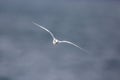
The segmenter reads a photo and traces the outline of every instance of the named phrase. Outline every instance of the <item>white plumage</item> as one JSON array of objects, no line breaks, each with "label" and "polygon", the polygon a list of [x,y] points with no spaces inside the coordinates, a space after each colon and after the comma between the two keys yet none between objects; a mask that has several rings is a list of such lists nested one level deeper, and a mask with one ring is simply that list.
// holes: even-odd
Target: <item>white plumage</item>
[{"label": "white plumage", "polygon": [[82,50],[83,50],[88,53],[86,50],[73,43],[69,41],[62,40],[62,41],[55,38],[55,37],[51,31],[40,25],[34,22],[31,22],[34,24],[39,27],[43,29],[49,33],[53,39],[53,45],[55,45],[61,43],[67,43],[72,45]]}]

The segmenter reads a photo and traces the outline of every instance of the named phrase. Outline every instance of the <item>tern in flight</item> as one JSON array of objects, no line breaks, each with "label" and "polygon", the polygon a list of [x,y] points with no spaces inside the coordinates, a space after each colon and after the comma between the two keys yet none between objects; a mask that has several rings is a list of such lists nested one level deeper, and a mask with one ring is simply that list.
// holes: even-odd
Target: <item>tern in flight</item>
[{"label": "tern in flight", "polygon": [[62,41],[55,38],[55,37],[51,31],[40,25],[34,22],[32,22],[33,24],[41,28],[49,33],[53,39],[53,43],[52,41],[53,45],[56,45],[60,43],[67,43],[72,45],[88,53],[86,50],[73,43],[69,41],[63,40]]}]

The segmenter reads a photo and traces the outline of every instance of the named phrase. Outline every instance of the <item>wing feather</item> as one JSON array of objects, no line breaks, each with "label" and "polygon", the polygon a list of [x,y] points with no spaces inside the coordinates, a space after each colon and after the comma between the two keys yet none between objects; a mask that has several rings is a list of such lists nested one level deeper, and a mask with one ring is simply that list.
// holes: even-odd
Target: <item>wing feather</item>
[{"label": "wing feather", "polygon": [[52,37],[54,39],[55,38],[52,32],[50,31],[46,28],[34,22],[32,22],[33,24],[43,29],[49,33]]},{"label": "wing feather", "polygon": [[69,41],[59,41],[59,43],[67,43],[72,45],[88,53],[89,52],[84,49],[73,43]]}]

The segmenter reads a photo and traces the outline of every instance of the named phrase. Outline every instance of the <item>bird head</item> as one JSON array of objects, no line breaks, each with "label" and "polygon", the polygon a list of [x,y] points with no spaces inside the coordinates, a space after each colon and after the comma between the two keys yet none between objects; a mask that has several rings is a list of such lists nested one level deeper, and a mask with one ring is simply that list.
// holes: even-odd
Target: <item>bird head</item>
[{"label": "bird head", "polygon": [[59,40],[55,39],[53,39],[53,45],[55,45],[59,43]]}]

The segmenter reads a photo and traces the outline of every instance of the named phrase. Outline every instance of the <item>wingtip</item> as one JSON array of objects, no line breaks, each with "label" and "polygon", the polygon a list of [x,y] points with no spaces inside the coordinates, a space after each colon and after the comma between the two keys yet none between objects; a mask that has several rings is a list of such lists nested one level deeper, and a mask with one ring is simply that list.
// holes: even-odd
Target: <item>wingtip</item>
[{"label": "wingtip", "polygon": [[33,24],[37,24],[33,21],[32,22]]},{"label": "wingtip", "polygon": [[33,24],[37,26],[41,26],[40,25],[32,21]]}]

